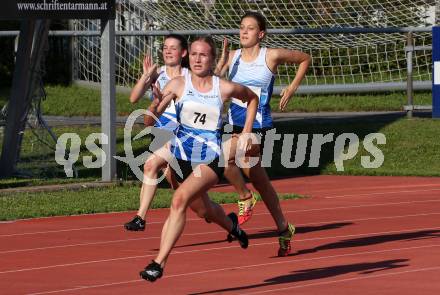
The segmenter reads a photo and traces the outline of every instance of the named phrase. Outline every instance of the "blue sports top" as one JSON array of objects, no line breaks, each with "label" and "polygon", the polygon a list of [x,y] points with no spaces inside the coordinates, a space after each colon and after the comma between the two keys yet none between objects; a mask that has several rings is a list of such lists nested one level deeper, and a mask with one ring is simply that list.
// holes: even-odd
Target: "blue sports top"
[{"label": "blue sports top", "polygon": [[219,83],[220,79],[214,75],[212,78],[212,89],[206,93],[200,92],[194,88],[191,79],[191,73],[185,74],[185,84],[182,96],[176,103],[177,121],[180,123],[172,143],[172,150],[176,158],[187,161],[204,163],[210,162],[221,155],[221,134],[223,102],[221,96]]},{"label": "blue sports top", "polygon": [[[176,117],[176,111],[174,102],[171,102],[160,117],[158,122],[155,123],[154,127],[160,128],[174,132],[178,128],[178,123]],[[156,84],[162,92],[165,86],[171,79],[166,72],[166,66],[161,66],[158,77],[156,81]],[[188,70],[187,68],[182,68],[181,75],[183,76],[187,74]]]},{"label": "blue sports top", "polygon": [[[232,65],[229,70],[229,79],[234,82],[247,86],[257,94],[259,98],[259,104],[255,121],[252,128],[259,129],[273,126],[270,107],[269,103],[272,95],[275,77],[271,70],[268,67],[266,63],[266,56],[267,48],[261,48],[258,56],[253,62],[246,62],[241,59],[241,49],[236,50],[236,51],[231,62]],[[245,123],[247,103],[243,103],[241,100],[233,98],[228,111],[229,124],[233,125],[243,127]]]}]

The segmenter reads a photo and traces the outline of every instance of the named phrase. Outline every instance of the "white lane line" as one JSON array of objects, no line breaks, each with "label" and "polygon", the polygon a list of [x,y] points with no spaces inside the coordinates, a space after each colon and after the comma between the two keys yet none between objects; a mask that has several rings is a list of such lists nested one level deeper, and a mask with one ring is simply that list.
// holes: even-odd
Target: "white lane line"
[{"label": "white lane line", "polygon": [[[66,248],[71,247],[90,246],[107,244],[116,243],[120,243],[134,241],[139,241],[156,239],[160,239],[160,236],[152,236],[148,237],[127,239],[111,240],[97,242],[93,242],[61,245],[55,246],[41,247],[21,249],[12,250],[0,251],[0,254],[4,254],[13,253],[33,251],[42,250],[48,250]],[[366,221],[392,219],[405,218],[427,216],[436,215],[440,215],[440,212],[435,212],[431,213],[426,213],[405,215],[376,217],[353,219],[336,220],[315,222],[311,223],[306,223],[302,224],[300,223],[294,225],[297,227],[309,226],[316,225],[323,225],[335,223]],[[224,230],[219,231],[201,232],[188,234],[184,234],[181,236],[191,236],[204,235],[224,233]],[[247,233],[248,232],[256,230],[270,230],[274,227],[254,227],[252,228],[246,228]]]},{"label": "white lane line", "polygon": [[[382,206],[397,205],[414,204],[427,203],[433,203],[440,202],[440,198],[438,199],[425,200],[417,201],[412,201],[392,202],[380,203],[359,205],[341,206],[334,207],[314,208],[310,209],[288,210],[283,210],[284,214],[291,213],[310,212],[317,211],[321,211],[343,209],[348,209],[370,207]],[[7,237],[11,237],[29,235],[47,234],[74,231],[91,230],[109,228],[114,228],[118,227],[123,228],[122,224],[117,225],[113,225],[98,227],[90,227],[78,228],[59,230],[46,231],[36,232],[31,232],[12,234],[8,234],[0,235],[0,238]],[[264,213],[254,213],[253,216],[266,215],[270,215],[269,211]],[[198,218],[191,219],[187,219],[187,221],[204,221],[204,219]],[[158,221],[156,222],[148,222],[148,224],[162,224],[164,221]]]},{"label": "white lane line", "polygon": [[[440,247],[440,244],[433,244],[430,245],[411,247],[400,248],[383,250],[369,251],[360,252],[317,257],[298,259],[287,260],[274,262],[257,264],[241,266],[236,266],[218,269],[213,269],[202,271],[182,273],[182,274],[169,275],[165,275],[161,280],[172,278],[198,275],[216,272],[221,272],[231,270],[255,268],[258,268],[270,266],[295,263],[307,261],[314,261],[319,260],[339,258],[356,256],[361,255],[365,255],[394,252],[397,251],[401,251],[421,249]],[[108,287],[116,285],[135,283],[144,281],[140,279],[138,280],[134,280],[110,283],[106,284],[83,286],[74,288],[57,290],[34,293],[28,295],[34,295],[49,294],[66,292],[77,291],[94,288],[104,287]]]},{"label": "white lane line", "polygon": [[[98,263],[103,263],[108,262],[125,260],[143,258],[149,257],[153,257],[158,254],[156,251],[152,254],[133,256],[123,257],[108,259],[99,260],[87,261],[72,263],[53,265],[39,267],[20,269],[4,271],[1,271],[0,274],[4,274],[21,272],[48,269],[56,268],[61,267],[66,267],[82,265]],[[178,254],[196,253],[199,252],[214,251],[231,249],[240,247],[235,245],[233,246],[219,247],[199,249],[194,250],[178,251],[173,251],[173,255]],[[260,246],[265,245],[274,244],[274,242],[268,242],[266,243],[256,244],[253,246]]]},{"label": "white lane line", "polygon": [[440,270],[440,265],[435,267],[422,268],[416,269],[403,271],[388,273],[372,275],[368,275],[364,277],[355,277],[343,279],[335,280],[329,280],[322,282],[312,283],[282,288],[273,289],[261,291],[245,293],[239,293],[248,295],[253,294],[260,294],[269,293],[287,290],[302,288],[316,286],[334,284],[347,282],[352,281],[364,280],[369,279],[399,275],[418,272],[429,271]]},{"label": "white lane line", "polygon": [[332,193],[336,193],[346,191],[353,191],[354,189],[357,191],[369,190],[367,191],[375,190],[396,189],[424,188],[422,187],[440,187],[440,181],[436,183],[423,184],[407,185],[392,185],[374,186],[358,187],[342,188],[326,189],[314,190],[306,191],[300,194],[310,194],[327,193],[325,194]]},{"label": "white lane line", "polygon": [[[71,263],[53,265],[38,267],[19,269],[3,271],[0,271],[0,274],[4,274],[39,270],[46,269],[50,269],[60,267],[66,267],[90,264],[97,263],[104,263],[108,262],[142,258],[151,257],[157,255],[157,251],[148,251],[153,254],[132,256],[98,260],[86,261]],[[332,239],[351,238],[357,237],[378,235],[393,234],[402,234],[400,233],[419,231],[436,230],[440,231],[440,226],[439,228],[433,227],[423,228],[408,229],[395,231],[373,232],[366,233],[360,234],[356,234],[336,236],[330,236],[313,238],[303,239],[295,239],[294,242],[296,243],[301,242]],[[237,248],[240,246],[232,246],[220,247],[197,249],[191,250],[177,251],[173,251],[173,255],[179,254],[198,253],[202,252],[224,250]],[[274,242],[269,242],[254,244],[250,244],[249,247],[266,246],[264,245],[278,244],[278,241]]]},{"label": "white lane line", "polygon": [[327,199],[345,198],[350,197],[360,197],[369,196],[384,195],[391,194],[410,193],[430,192],[435,191],[440,191],[440,187],[439,189],[415,190],[406,190],[402,191],[386,192],[365,193],[361,194],[350,194],[346,195],[330,196],[324,197]]}]

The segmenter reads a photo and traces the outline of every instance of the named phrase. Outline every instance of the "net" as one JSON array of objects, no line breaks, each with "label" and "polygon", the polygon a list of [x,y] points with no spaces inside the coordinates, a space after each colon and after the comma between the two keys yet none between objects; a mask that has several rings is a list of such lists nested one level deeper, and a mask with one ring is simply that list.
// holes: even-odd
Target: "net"
[{"label": "net", "polygon": [[[433,25],[436,19],[436,0],[382,0],[303,0],[299,1],[287,0],[238,0],[196,0],[192,1],[170,0],[118,1],[117,7],[116,30],[193,30],[194,34],[201,30],[216,29],[238,29],[241,15],[248,10],[260,11],[265,15],[270,29],[371,27],[376,28],[399,27],[425,27]],[[278,47],[301,50],[312,55],[312,65],[303,84],[310,85],[330,85],[337,84],[350,85],[359,83],[384,82],[400,82],[406,80],[406,61],[405,54],[406,36],[402,33],[379,33],[357,34],[348,33],[344,34],[273,34],[266,37],[264,45],[270,47]],[[118,85],[131,87],[140,74],[143,53],[150,49],[160,63],[162,37],[140,36],[117,36],[116,80]],[[99,37],[77,37],[75,44],[75,66],[74,79],[96,82],[100,81]],[[432,56],[430,50],[414,52],[413,68],[414,80],[426,81],[431,79]],[[282,86],[292,80],[296,72],[294,66],[279,67],[279,72],[275,85]],[[432,44],[431,34],[427,32],[413,34],[415,46],[428,46]],[[95,21],[78,21],[74,23],[74,30],[99,30],[99,23]],[[236,49],[239,45],[238,36],[229,36],[231,47]],[[219,47],[224,36],[216,35]]]}]

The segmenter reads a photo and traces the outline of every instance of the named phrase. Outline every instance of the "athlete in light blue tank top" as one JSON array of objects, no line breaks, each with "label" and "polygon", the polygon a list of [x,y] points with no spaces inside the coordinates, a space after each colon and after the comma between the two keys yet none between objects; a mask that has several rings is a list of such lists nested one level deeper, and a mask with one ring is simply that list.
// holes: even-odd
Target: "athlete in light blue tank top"
[{"label": "athlete in light blue tank top", "polygon": [[[261,48],[258,56],[253,62],[246,62],[241,59],[241,49],[236,50],[229,69],[229,79],[234,82],[247,86],[257,94],[259,98],[259,104],[255,121],[253,127],[255,129],[269,128],[273,125],[269,103],[272,95],[275,76],[268,67],[266,63],[266,48]],[[237,99],[233,99],[228,112],[229,124],[236,126],[243,127],[245,121],[247,104]]]},{"label": "athlete in light blue tank top", "polygon": [[[155,88],[163,89],[172,77],[187,73],[187,69],[183,66],[187,64],[188,46],[186,38],[180,35],[170,34],[165,37],[162,49],[162,59],[165,66],[161,67],[154,63],[152,56],[147,52],[142,63],[143,73],[133,88],[129,98],[131,103],[135,103],[144,97],[145,93],[153,84]],[[132,220],[124,224],[125,229],[132,231],[145,231],[146,223],[145,217],[154,197],[156,189],[156,185],[165,177],[173,189],[178,185],[173,175],[167,167],[169,162],[175,160],[170,150],[170,144],[166,143],[161,147],[157,148],[154,144],[149,146],[154,152],[147,159],[143,167],[143,176],[138,179],[142,181],[142,188],[140,191],[140,201],[139,208],[136,215]],[[177,126],[174,103],[174,101],[170,101],[168,105],[169,107],[163,116],[158,116],[161,124],[157,123],[157,117],[151,125],[158,127],[154,132],[155,139],[166,140],[171,139]],[[159,177],[159,170],[163,170],[163,175]],[[155,101],[154,97],[150,97]]]},{"label": "athlete in light blue tank top", "polygon": [[[214,41],[208,37],[200,37],[191,44],[189,57],[191,73],[183,77],[176,77],[169,82],[162,93],[157,87],[153,87],[154,99],[150,105],[144,121],[147,126],[153,125],[154,117],[161,115],[167,106],[172,100],[176,99],[176,112],[179,125],[174,142],[173,152],[183,173],[182,181],[173,196],[168,219],[164,226],[159,252],[154,260],[139,273],[144,280],[154,281],[162,277],[164,268],[172,249],[184,230],[186,218],[186,211],[189,206],[201,217],[216,223],[228,232],[228,241],[234,237],[238,240],[242,248],[248,248],[248,239],[246,233],[239,228],[237,216],[233,213],[226,215],[222,207],[210,200],[207,192],[221,177],[223,169],[215,164],[220,155],[221,118],[223,103],[229,100],[233,97],[237,97],[249,102],[248,113],[243,131],[245,133],[251,132],[252,126],[257,110],[258,98],[252,91],[241,85],[220,79],[212,74],[213,64],[216,58]],[[244,151],[248,151],[251,146],[250,141],[244,140],[240,145]],[[177,172],[175,168],[170,164],[173,170]]]},{"label": "athlete in light blue tank top", "polygon": [[[305,75],[311,60],[310,56],[300,51],[281,48],[265,48],[260,46],[266,34],[266,19],[260,12],[248,11],[240,18],[240,44],[241,48],[233,53],[228,51],[228,41],[224,40],[223,52],[216,69],[216,73],[222,76],[229,70],[229,78],[233,81],[253,88],[255,92],[259,94],[259,104],[257,117],[254,123],[254,132],[261,135],[261,145],[252,152],[250,156],[260,156],[261,152],[265,153],[264,144],[266,135],[273,126],[269,105],[272,93],[274,81],[274,75],[277,71],[277,67],[282,64],[297,64],[297,71],[295,77],[287,87],[280,94],[279,110],[284,111],[300,84]],[[274,219],[279,233],[279,243],[278,256],[287,256],[291,250],[290,241],[294,233],[294,226],[288,222],[283,213],[275,190],[270,182],[266,170],[259,163],[248,170],[243,170],[261,196]],[[239,223],[247,222],[252,215],[253,210],[256,201],[241,175],[239,166],[231,164],[225,170],[225,176],[239,193]],[[231,105],[229,112],[229,123],[233,124],[232,133],[238,133],[242,130],[243,111],[247,105],[234,101]],[[237,141],[237,137],[232,137],[231,142]],[[230,156],[236,154],[232,151]]]},{"label": "athlete in light blue tank top", "polygon": [[[164,129],[173,132],[177,130],[178,124],[176,116],[176,110],[175,105],[172,101],[159,119],[154,126],[155,127]],[[158,79],[157,77],[156,83],[161,91],[165,86],[171,79],[167,74],[166,70],[166,66],[162,66],[160,69]],[[181,75],[184,76],[188,73],[188,68],[181,68]],[[152,95],[150,99],[153,99]]]},{"label": "athlete in light blue tank top", "polygon": [[175,158],[194,163],[202,163],[210,162],[219,157],[221,152],[221,130],[222,120],[221,116],[223,107],[223,102],[221,98],[219,83],[219,78],[215,76],[212,77],[212,89],[206,93],[199,92],[192,84],[191,75],[187,74],[185,77],[185,84],[182,96],[176,103],[177,120],[181,123],[178,128],[172,145]]}]

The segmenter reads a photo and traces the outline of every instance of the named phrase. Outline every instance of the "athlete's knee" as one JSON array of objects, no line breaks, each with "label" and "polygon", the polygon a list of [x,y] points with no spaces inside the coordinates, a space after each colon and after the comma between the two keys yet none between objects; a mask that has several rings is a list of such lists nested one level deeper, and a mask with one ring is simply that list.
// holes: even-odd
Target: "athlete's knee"
[{"label": "athlete's knee", "polygon": [[176,210],[178,211],[185,210],[188,204],[188,201],[189,197],[187,193],[183,191],[177,190],[174,194],[172,200],[170,208],[170,210]]},{"label": "athlete's knee", "polygon": [[153,173],[157,173],[160,168],[160,166],[155,159],[150,159],[152,160],[147,160],[144,164],[144,175],[147,175]]}]

